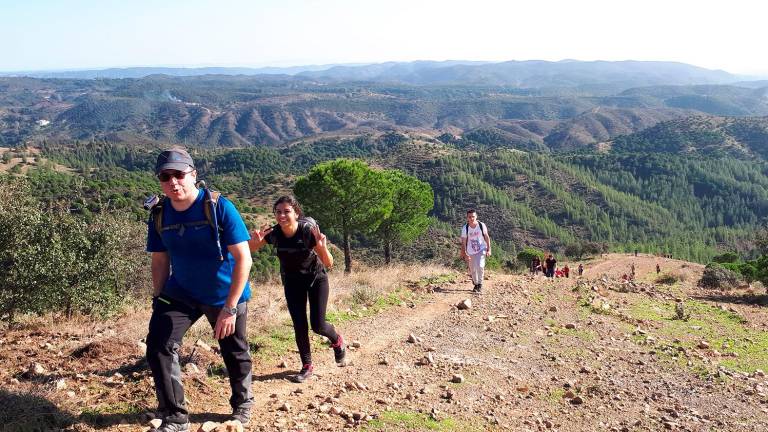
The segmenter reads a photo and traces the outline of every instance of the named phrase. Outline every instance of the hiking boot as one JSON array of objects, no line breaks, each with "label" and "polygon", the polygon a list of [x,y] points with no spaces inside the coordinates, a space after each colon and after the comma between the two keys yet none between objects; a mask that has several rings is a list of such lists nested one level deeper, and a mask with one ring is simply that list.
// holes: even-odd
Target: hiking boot
[{"label": "hiking boot", "polygon": [[230,420],[236,420],[240,422],[244,426],[249,424],[251,416],[251,411],[250,407],[240,407],[235,409],[229,419]]},{"label": "hiking boot", "polygon": [[473,293],[480,293],[482,288],[482,285],[480,284],[475,284],[473,289]]},{"label": "hiking boot", "polygon": [[297,383],[302,383],[309,379],[313,374],[313,367],[311,363],[304,365],[299,373],[293,377],[293,381]]},{"label": "hiking boot", "polygon": [[151,429],[150,432],[186,432],[190,430],[190,422],[180,423],[176,423],[163,421],[159,427],[155,429]]},{"label": "hiking boot", "polygon": [[341,334],[338,334],[338,338],[336,343],[331,345],[334,351],[334,355],[337,365],[342,366],[346,366],[346,348]]}]

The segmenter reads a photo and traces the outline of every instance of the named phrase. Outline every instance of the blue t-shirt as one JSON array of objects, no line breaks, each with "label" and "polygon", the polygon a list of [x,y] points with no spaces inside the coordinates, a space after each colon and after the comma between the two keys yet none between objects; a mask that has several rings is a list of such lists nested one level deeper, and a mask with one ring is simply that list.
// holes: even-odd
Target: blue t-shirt
[{"label": "blue t-shirt", "polygon": [[[204,191],[200,189],[195,203],[185,211],[177,212],[167,200],[163,207],[162,223],[164,227],[179,225],[176,229],[163,230],[160,236],[152,220],[148,225],[147,252],[168,252],[171,264],[171,273],[163,288],[162,294],[181,300],[190,299],[201,304],[216,306],[222,306],[229,292],[232,274],[235,264],[234,257],[228,252],[227,247],[251,239],[247,229],[239,213],[231,202],[223,197],[219,197],[216,210],[218,224],[222,229],[220,239],[224,261],[220,260],[212,228],[209,224],[199,223],[206,220],[204,210]],[[238,302],[243,302],[249,299],[251,294],[248,281]]]}]

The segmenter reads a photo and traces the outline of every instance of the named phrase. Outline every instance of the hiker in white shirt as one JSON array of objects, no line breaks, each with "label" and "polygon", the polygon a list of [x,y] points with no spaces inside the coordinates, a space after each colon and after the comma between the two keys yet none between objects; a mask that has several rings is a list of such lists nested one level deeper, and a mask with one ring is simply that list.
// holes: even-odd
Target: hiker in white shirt
[{"label": "hiker in white shirt", "polygon": [[490,239],[486,225],[478,220],[477,213],[474,209],[467,210],[467,223],[462,227],[461,234],[461,256],[467,262],[470,275],[474,285],[473,292],[477,293],[481,292],[484,273],[485,257],[491,255]]}]

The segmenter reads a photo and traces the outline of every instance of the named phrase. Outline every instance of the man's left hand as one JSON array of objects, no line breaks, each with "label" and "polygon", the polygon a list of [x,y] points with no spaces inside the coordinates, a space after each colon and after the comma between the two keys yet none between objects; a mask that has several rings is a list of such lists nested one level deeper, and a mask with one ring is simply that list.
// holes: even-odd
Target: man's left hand
[{"label": "man's left hand", "polygon": [[235,333],[236,315],[230,315],[227,311],[222,308],[217,319],[214,330],[215,338],[219,340],[227,337]]}]

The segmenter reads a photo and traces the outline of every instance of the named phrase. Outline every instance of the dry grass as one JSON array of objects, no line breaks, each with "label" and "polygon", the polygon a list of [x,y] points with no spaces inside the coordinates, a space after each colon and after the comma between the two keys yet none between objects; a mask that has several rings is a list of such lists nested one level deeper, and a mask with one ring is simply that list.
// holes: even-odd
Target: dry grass
[{"label": "dry grass", "polygon": [[[358,266],[353,273],[346,275],[341,267],[334,269],[329,275],[330,294],[328,312],[346,310],[353,305],[369,305],[378,298],[410,282],[455,272],[448,268],[431,264],[422,265],[393,265],[388,267],[370,268]],[[290,321],[282,285],[279,280],[251,284],[252,296],[249,302],[248,329],[249,334],[262,334],[267,333],[276,326]],[[212,343],[212,332],[208,323],[202,318],[187,333],[186,339],[192,343],[199,338]],[[131,332],[134,336],[145,337],[148,314],[139,323],[142,333]],[[136,327],[136,323],[130,324],[126,323],[126,327]]]},{"label": "dry grass", "polygon": [[455,271],[442,266],[430,264],[422,265],[393,265],[388,267],[366,268],[361,268],[349,275],[345,275],[342,271],[336,271],[330,276],[331,297],[328,302],[339,308],[344,308],[348,303],[364,304],[366,299],[375,298],[392,291],[410,281],[416,281],[449,273],[455,273]]},{"label": "dry grass", "polygon": [[[57,314],[49,314],[41,317],[29,316],[20,317],[19,328],[28,331],[38,331],[77,336],[71,343],[61,347],[66,352],[70,352],[86,343],[97,342],[104,339],[120,339],[126,341],[137,342],[145,338],[151,312],[149,296],[145,299],[139,299],[122,313],[107,320],[103,321],[87,316],[76,316],[68,320]],[[347,309],[352,305],[364,305],[383,295],[416,281],[436,276],[455,273],[451,269],[431,264],[422,265],[393,265],[388,267],[372,268],[358,266],[353,273],[346,275],[341,267],[335,269],[329,275],[330,290],[329,311]],[[249,310],[248,323],[249,333],[254,334],[289,321],[282,284],[278,280],[264,283],[252,283],[252,297],[248,305]],[[188,332],[185,338],[190,345],[198,338],[214,343],[212,331],[206,319],[200,319]]]}]

